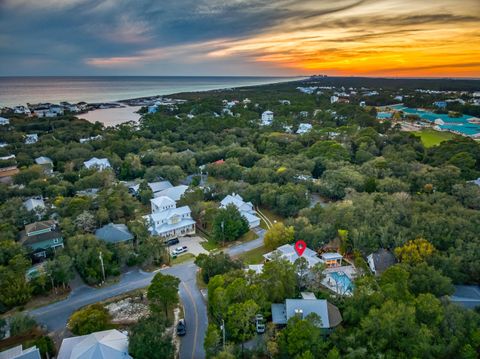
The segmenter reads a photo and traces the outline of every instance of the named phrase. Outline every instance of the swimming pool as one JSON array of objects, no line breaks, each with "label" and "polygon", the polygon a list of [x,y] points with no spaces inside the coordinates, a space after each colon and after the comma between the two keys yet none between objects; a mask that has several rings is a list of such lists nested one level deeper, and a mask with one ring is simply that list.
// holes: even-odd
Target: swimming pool
[{"label": "swimming pool", "polygon": [[348,276],[343,272],[331,272],[329,274],[337,285],[339,286],[339,292],[342,293],[352,292],[354,287],[353,283],[352,282]]}]

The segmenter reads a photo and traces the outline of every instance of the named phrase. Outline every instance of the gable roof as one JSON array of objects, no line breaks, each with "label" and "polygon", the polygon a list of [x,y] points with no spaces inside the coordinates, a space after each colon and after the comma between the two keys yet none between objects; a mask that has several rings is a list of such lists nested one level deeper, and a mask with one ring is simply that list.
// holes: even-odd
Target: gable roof
[{"label": "gable roof", "polygon": [[45,208],[45,204],[42,198],[30,198],[23,202],[23,204],[28,211],[31,211],[38,207],[41,209]]},{"label": "gable roof", "polygon": [[133,235],[128,229],[128,227],[124,224],[118,224],[110,223],[100,228],[95,231],[95,236],[100,239],[108,243],[117,243],[127,241],[133,239]]},{"label": "gable roof", "polygon": [[25,226],[25,231],[27,234],[38,231],[49,229],[51,230],[56,224],[54,220],[48,220],[46,221],[41,221],[32,223]]},{"label": "gable roof", "polygon": [[47,164],[53,164],[53,162],[49,157],[41,156],[35,159],[36,164],[42,165]]},{"label": "gable roof", "polygon": [[296,315],[296,311],[301,310],[303,313],[303,319],[310,314],[313,313],[317,314],[321,320],[321,328],[330,328],[330,324],[328,314],[327,304],[327,300],[321,299],[286,299],[285,304],[285,311],[287,320]]},{"label": "gable roof", "polygon": [[164,196],[169,198],[176,202],[181,198],[188,188],[188,186],[184,185],[180,185],[173,187],[167,188],[156,193],[154,193],[154,196],[157,197]]},{"label": "gable roof", "polygon": [[168,206],[175,206],[175,201],[169,197],[165,196],[158,196],[160,197],[156,197],[150,200],[150,202],[160,208]]},{"label": "gable roof", "polygon": [[97,332],[82,336],[69,338],[63,340],[57,359],[131,359],[131,357],[128,353],[128,337],[117,330],[107,330],[105,331]]}]

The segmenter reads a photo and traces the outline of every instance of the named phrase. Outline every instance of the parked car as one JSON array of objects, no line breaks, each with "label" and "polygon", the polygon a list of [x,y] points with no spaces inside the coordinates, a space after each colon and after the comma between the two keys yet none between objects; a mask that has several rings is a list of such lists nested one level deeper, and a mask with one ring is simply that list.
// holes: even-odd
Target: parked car
[{"label": "parked car", "polygon": [[178,255],[184,253],[188,250],[187,246],[176,247],[172,252],[172,255]]},{"label": "parked car", "polygon": [[256,330],[257,333],[260,334],[264,333],[266,328],[264,321],[263,315],[259,314],[257,314],[255,318]]},{"label": "parked car", "polygon": [[182,336],[186,335],[186,326],[185,319],[180,319],[177,325],[176,331],[178,336]]},{"label": "parked car", "polygon": [[170,239],[166,241],[165,240],[165,244],[168,246],[171,246],[179,243],[179,239],[177,238],[174,238]]}]

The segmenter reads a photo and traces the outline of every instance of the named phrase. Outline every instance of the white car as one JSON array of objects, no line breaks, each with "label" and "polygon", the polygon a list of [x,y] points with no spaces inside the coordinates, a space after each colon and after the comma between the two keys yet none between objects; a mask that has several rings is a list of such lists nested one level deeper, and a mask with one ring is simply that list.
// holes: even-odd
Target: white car
[{"label": "white car", "polygon": [[255,318],[256,330],[257,333],[260,334],[264,333],[265,331],[265,325],[263,315],[259,314],[257,314]]},{"label": "white car", "polygon": [[187,252],[188,249],[187,246],[176,247],[172,252],[172,255],[177,255]]}]

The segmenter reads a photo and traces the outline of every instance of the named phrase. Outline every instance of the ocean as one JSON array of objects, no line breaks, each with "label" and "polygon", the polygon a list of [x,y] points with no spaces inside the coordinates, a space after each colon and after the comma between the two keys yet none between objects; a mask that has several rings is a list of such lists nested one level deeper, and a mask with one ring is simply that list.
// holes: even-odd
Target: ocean
[{"label": "ocean", "polygon": [[115,101],[127,99],[159,95],[164,95],[181,92],[192,91],[202,91],[235,87],[257,85],[295,80],[300,78],[284,77],[207,77],[155,76],[120,76],[116,77],[104,76],[96,77],[0,77],[0,107],[7,106],[24,105],[28,103],[35,103],[46,102],[57,103],[64,101],[76,103],[82,101],[91,103]]}]

